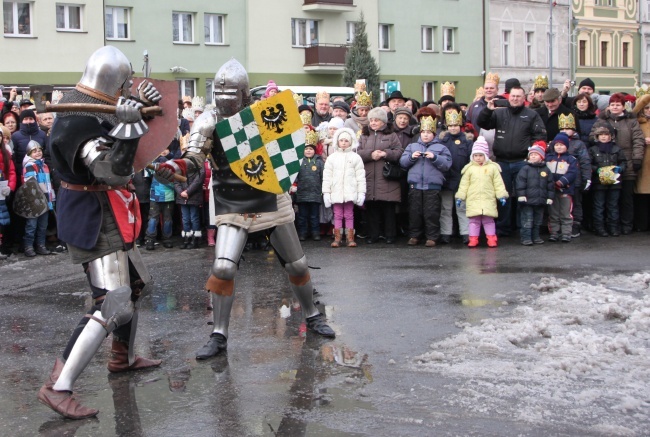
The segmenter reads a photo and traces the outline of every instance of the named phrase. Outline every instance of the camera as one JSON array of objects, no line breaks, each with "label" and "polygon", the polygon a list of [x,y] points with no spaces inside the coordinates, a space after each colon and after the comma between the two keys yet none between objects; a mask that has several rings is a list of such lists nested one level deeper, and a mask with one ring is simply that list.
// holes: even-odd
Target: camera
[{"label": "camera", "polygon": [[576,83],[575,80],[571,80],[570,82],[570,86],[572,87],[575,86]]}]

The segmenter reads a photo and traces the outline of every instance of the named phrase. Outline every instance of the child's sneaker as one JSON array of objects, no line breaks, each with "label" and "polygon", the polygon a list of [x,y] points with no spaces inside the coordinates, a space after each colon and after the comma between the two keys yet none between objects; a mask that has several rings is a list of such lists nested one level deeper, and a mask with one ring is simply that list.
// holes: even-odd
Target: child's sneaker
[{"label": "child's sneaker", "polygon": [[570,243],[571,241],[571,235],[564,235],[561,237],[561,241],[564,243]]},{"label": "child's sneaker", "polygon": [[556,234],[551,234],[548,239],[548,241],[553,242],[558,242],[559,240],[559,236]]},{"label": "child's sneaker", "polygon": [[533,245],[533,241],[531,240],[522,240],[521,243],[522,245],[527,246],[531,246]]},{"label": "child's sneaker", "polygon": [[540,244],[544,244],[545,241],[543,239],[539,238],[533,240],[533,243],[538,245]]}]

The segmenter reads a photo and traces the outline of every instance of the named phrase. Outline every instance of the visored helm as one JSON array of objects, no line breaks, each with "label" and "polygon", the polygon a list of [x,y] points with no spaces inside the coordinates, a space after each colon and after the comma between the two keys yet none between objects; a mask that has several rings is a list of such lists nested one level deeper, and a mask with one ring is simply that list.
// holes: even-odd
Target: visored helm
[{"label": "visored helm", "polygon": [[216,75],[213,83],[214,91],[214,103],[217,114],[226,117],[232,116],[250,104],[250,100],[249,79],[246,71],[242,65],[236,59],[232,58],[221,66]]},{"label": "visored helm", "polygon": [[125,55],[119,50],[112,46],[105,46],[95,51],[90,57],[87,62],[84,73],[76,88],[78,91],[111,104],[116,104],[117,100],[120,96],[127,97],[131,96],[130,89],[133,83],[132,78],[133,73],[131,64]]}]

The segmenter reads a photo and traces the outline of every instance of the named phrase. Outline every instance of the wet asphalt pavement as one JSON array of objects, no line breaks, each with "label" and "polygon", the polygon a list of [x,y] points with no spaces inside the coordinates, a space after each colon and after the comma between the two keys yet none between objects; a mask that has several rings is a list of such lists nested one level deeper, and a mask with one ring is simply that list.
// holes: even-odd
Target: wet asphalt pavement
[{"label": "wet asphalt pavement", "polygon": [[[2,337],[0,352],[0,436],[273,436],[347,436],[514,435],[529,436],[586,435],[577,424],[549,423],[533,426],[514,417],[487,415],[451,407],[442,401],[454,385],[439,375],[412,371],[413,358],[428,351],[430,344],[461,331],[459,325],[508,314],[518,301],[504,302],[504,294],[535,295],[528,286],[546,276],[573,279],[594,273],[633,273],[648,269],[650,233],[639,233],[618,238],[599,238],[586,234],[569,244],[555,243],[523,248],[516,238],[502,239],[499,249],[467,249],[458,242],[440,248],[407,247],[405,239],[392,246],[381,243],[350,248],[329,249],[329,241],[303,243],[312,271],[318,300],[338,338],[324,341],[305,331],[299,309],[293,306],[285,275],[271,251],[256,250],[246,253],[239,272],[227,354],[210,360],[197,362],[193,353],[206,342],[211,331],[207,292],[201,291],[214,256],[212,249],[182,250],[175,248],[141,252],[156,282],[153,295],[143,303],[138,332],[137,353],[164,360],[160,369],[111,376],[106,369],[111,341],[106,341],[76,384],[76,395],[84,405],[101,410],[96,419],[66,421],[37,401],[36,394],[91,300],[81,267],[70,264],[67,254],[28,259],[19,254],[0,262],[0,326]],[[282,305],[292,308],[287,318],[280,317]]]}]

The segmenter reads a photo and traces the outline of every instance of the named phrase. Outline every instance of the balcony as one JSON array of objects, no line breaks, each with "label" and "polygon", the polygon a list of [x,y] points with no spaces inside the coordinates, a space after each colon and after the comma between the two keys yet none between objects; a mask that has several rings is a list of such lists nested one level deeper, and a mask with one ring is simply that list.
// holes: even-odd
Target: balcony
[{"label": "balcony", "polygon": [[305,58],[304,71],[323,73],[338,73],[344,70],[346,52],[348,48],[346,45],[324,44],[318,44],[305,47]]},{"label": "balcony", "polygon": [[352,0],[303,0],[302,11],[319,12],[332,12],[336,13],[347,12],[351,12],[355,10],[356,6]]}]

